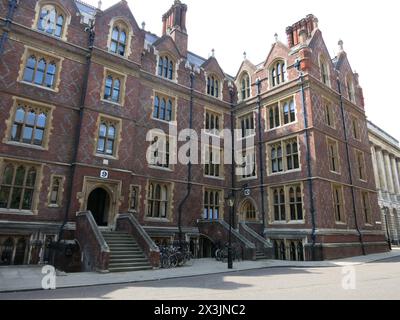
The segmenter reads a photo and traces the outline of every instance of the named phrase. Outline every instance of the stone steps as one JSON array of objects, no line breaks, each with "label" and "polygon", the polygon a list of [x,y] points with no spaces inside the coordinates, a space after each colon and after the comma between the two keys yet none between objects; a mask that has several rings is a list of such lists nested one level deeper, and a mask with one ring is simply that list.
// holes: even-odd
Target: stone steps
[{"label": "stone steps", "polygon": [[153,269],[149,262],[144,253],[133,237],[128,234],[120,232],[104,231],[103,230],[102,234],[110,249],[109,272],[128,272],[144,270],[148,270]]}]

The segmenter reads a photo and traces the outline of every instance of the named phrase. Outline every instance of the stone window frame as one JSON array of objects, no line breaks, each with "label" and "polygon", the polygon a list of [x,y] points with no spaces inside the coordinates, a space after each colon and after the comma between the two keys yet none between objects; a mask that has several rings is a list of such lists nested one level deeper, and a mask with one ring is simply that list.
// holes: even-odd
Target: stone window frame
[{"label": "stone window frame", "polygon": [[[132,184],[131,183],[129,187],[128,206],[128,212],[135,213],[139,213],[140,211],[142,194],[141,196],[141,189],[142,189],[141,185]],[[135,189],[137,190],[136,201],[137,208],[136,209],[132,209],[131,205],[132,201],[132,195],[133,189]]]},{"label": "stone window frame", "polygon": [[354,115],[351,115],[350,117],[351,121],[352,135],[353,139],[357,140],[357,141],[361,142],[361,130],[360,121],[358,117]]},{"label": "stone window frame", "polygon": [[[347,215],[346,214],[346,208],[343,185],[332,183],[332,202],[335,224],[339,224],[343,225],[346,224]],[[339,203],[337,203],[336,194],[335,194],[340,188],[340,192],[339,194],[340,196]],[[340,216],[341,217],[338,217],[337,206],[341,207],[340,208],[341,212],[339,212]]]},{"label": "stone window frame", "polygon": [[[133,29],[130,23],[125,17],[121,16],[117,16],[112,18],[109,23],[109,30],[107,40],[107,52],[115,56],[122,58],[128,59],[132,53],[132,40],[135,36],[133,32]],[[112,34],[115,27],[124,28],[126,28],[127,32],[126,33],[126,40],[125,51],[123,56],[117,53],[112,52],[111,49]]]},{"label": "stone window frame", "polygon": [[175,156],[174,152],[173,147],[176,143],[176,138],[167,134],[157,130],[158,131],[151,131],[148,136],[149,139],[150,137],[150,141],[146,141],[149,143],[149,147],[146,154],[146,159],[152,159],[152,155],[150,153],[151,149],[150,147],[152,143],[154,140],[155,136],[162,136],[166,138],[169,146],[169,149],[165,151],[169,158],[168,159],[168,167],[161,166],[155,165],[151,163],[148,160],[148,167],[152,169],[165,171],[169,172],[173,172],[175,167],[171,160],[173,160]]},{"label": "stone window frame", "polygon": [[[65,175],[52,174],[50,177],[50,184],[48,188],[47,202],[47,206],[50,208],[58,208],[62,207],[63,198],[65,189],[65,185],[66,177]],[[51,200],[51,196],[54,184],[54,179],[61,179],[61,181],[59,187],[57,199],[57,203],[52,205]]]},{"label": "stone window frame", "polygon": [[[225,190],[221,189],[204,186],[203,185],[202,200],[202,209],[201,216],[203,220],[208,221],[224,221],[225,196]],[[213,214],[216,207],[218,207],[219,211],[218,212],[218,219],[214,219],[214,214],[212,219],[205,218],[205,209],[206,207],[210,207],[211,203],[206,203],[205,200],[206,192],[218,192],[219,196],[218,197],[218,206],[213,205]],[[208,218],[209,211],[207,212],[207,216]],[[214,197],[214,203],[215,201],[215,195]]]},{"label": "stone window frame", "polygon": [[[157,52],[156,61],[156,76],[162,79],[170,81],[176,83],[178,82],[178,80],[179,60],[173,55],[167,51],[159,51],[161,52]],[[169,76],[165,77],[164,74],[165,67],[163,62],[163,68],[162,75],[159,74],[160,61],[162,57],[163,59],[168,58],[169,63],[168,66],[168,73],[169,75],[170,65],[171,60],[173,64],[172,80]]]},{"label": "stone window frame", "polygon": [[3,209],[5,208],[0,209],[0,214],[6,214],[24,216],[36,216],[40,213],[38,209],[40,202],[40,191],[42,188],[44,175],[43,172],[44,168],[44,164],[31,161],[15,159],[6,157],[2,157],[0,160],[0,172],[3,173],[5,168],[8,163],[12,163],[16,165],[22,165],[28,167],[36,167],[37,171],[34,189],[34,193],[32,199],[32,209],[30,210]]},{"label": "stone window frame", "polygon": [[[288,70],[288,65],[287,60],[281,57],[278,57],[272,61],[268,67],[268,71],[269,79],[268,83],[269,85],[269,89],[272,89],[277,88],[285,84],[289,81],[288,73],[287,68]],[[274,82],[274,81],[278,76],[276,72],[274,76],[274,71],[277,68],[278,64],[283,65],[285,70],[284,72],[281,66],[281,72],[279,76],[280,78],[280,82],[278,83]],[[284,75],[283,81],[282,79],[282,75]]]},{"label": "stone window frame", "polygon": [[[304,186],[302,182],[297,183],[293,183],[285,185],[281,185],[273,186],[269,187],[269,207],[270,215],[269,220],[270,224],[279,225],[285,224],[286,225],[291,224],[295,224],[297,225],[306,223],[306,218],[305,220],[306,214],[305,203]],[[291,220],[291,213],[290,190],[292,187],[295,191],[295,197],[297,192],[297,188],[300,188],[301,201],[302,209],[302,219],[298,220]],[[280,193],[283,188],[284,194],[284,203],[279,202],[279,206],[284,206],[285,210],[285,220],[275,220],[275,209],[274,192],[278,190],[278,197],[280,197]],[[297,200],[296,198],[294,204],[298,204]],[[297,213],[297,207],[296,210]]]},{"label": "stone window frame", "polygon": [[[273,141],[267,144],[266,156],[267,176],[273,176],[286,174],[296,172],[302,172],[302,164],[301,162],[302,156],[300,140],[300,135],[293,135],[282,139]],[[286,144],[290,141],[295,141],[296,139],[297,145],[297,151],[298,161],[299,167],[294,169],[288,170],[287,159],[287,155]],[[272,147],[280,144],[282,151],[282,171],[273,172],[272,160]],[[292,156],[296,154],[292,152]]]},{"label": "stone window frame", "polygon": [[[256,137],[256,130],[257,126],[256,117],[256,113],[255,111],[251,111],[237,116],[236,119],[236,128],[238,128],[238,130],[242,130],[242,133],[239,138],[240,140],[244,140],[251,137]],[[251,118],[252,116],[252,118],[254,129],[251,129],[251,125],[250,128],[245,130],[248,131],[254,130],[253,133],[246,135],[247,132],[243,133],[242,126],[242,120],[247,120]]]},{"label": "stone window frame", "polygon": [[[97,118],[97,122],[95,128],[96,128],[95,133],[95,137],[93,140],[93,150],[94,148],[93,155],[96,157],[107,159],[115,160],[119,160],[119,149],[122,142],[122,119],[103,114],[99,114]],[[114,142],[115,142],[113,155],[101,154],[97,152],[98,143],[100,126],[102,122],[106,122],[112,124],[116,127],[116,136]]]},{"label": "stone window frame", "polygon": [[[204,109],[204,119],[203,126],[206,134],[213,136],[217,136],[222,138],[222,134],[224,129],[224,120],[225,122],[224,116],[224,112],[212,107],[206,106]],[[207,129],[207,115],[209,115],[209,125],[208,125],[210,128],[211,120],[210,115],[215,117],[219,117],[219,131],[217,135],[217,129],[214,129],[215,131],[212,129]],[[215,125],[215,120],[214,123]]]},{"label": "stone window frame", "polygon": [[[152,105],[151,110],[150,119],[153,120],[168,124],[170,125],[177,121],[177,112],[178,96],[166,93],[159,90],[153,90],[152,101]],[[171,100],[172,104],[172,114],[171,121],[169,121],[154,117],[154,112],[156,97],[158,97],[160,102],[161,100],[162,99]]]},{"label": "stone window frame", "polygon": [[[53,119],[53,112],[55,109],[55,105],[49,105],[38,102],[28,99],[12,96],[13,104],[10,110],[9,116],[6,120],[6,126],[5,135],[3,139],[4,144],[19,146],[39,150],[48,151],[50,139],[54,128]],[[47,117],[45,130],[42,142],[42,146],[38,146],[21,142],[11,140],[11,133],[17,109],[20,103],[25,104],[30,107],[34,109],[45,110],[47,113]]]},{"label": "stone window frame", "polygon": [[[329,60],[326,58],[325,54],[320,54],[318,58],[319,62],[320,75],[322,83],[330,88],[331,88],[331,82],[330,75],[331,77],[330,67],[328,63]],[[325,72],[327,73],[325,74],[324,75],[323,69],[324,66],[326,68]],[[325,80],[326,77],[326,82]]]},{"label": "stone window frame", "polygon": [[[206,84],[205,89],[205,94],[209,97],[216,98],[214,99],[222,100],[223,98],[223,88],[224,80],[221,80],[221,79],[216,73],[212,72],[205,74],[205,80]],[[212,84],[211,80],[214,80],[214,87]],[[216,82],[218,82],[218,87],[216,86]]]},{"label": "stone window frame", "polygon": [[[106,67],[104,67],[103,75],[103,79],[102,86],[100,94],[100,100],[106,103],[109,103],[117,106],[124,107],[125,103],[126,85],[127,79],[127,75],[123,73],[111,69]],[[107,99],[104,98],[106,81],[109,76],[113,76],[114,81],[116,76],[120,81],[121,82],[120,86],[120,90],[119,101],[117,102]]]},{"label": "stone window frame", "polygon": [[[366,191],[362,191],[361,189],[360,193],[361,199],[361,209],[363,214],[364,220],[366,226],[372,226],[373,220],[372,212],[371,207],[370,193]],[[367,200],[367,203],[365,203],[365,200]]]},{"label": "stone window frame", "polygon": [[[17,80],[17,82],[28,85],[45,90],[58,93],[60,85],[61,79],[61,74],[64,58],[36,48],[29,46],[25,45],[24,53],[21,58],[21,61],[19,69],[19,74]],[[42,57],[46,60],[51,60],[55,61],[56,65],[56,72],[55,77],[54,84],[52,88],[25,81],[24,82],[24,77],[25,69],[28,58],[32,56],[32,55],[36,55],[35,56],[39,62]]]},{"label": "stone window frame", "polygon": [[[252,97],[251,82],[252,84],[250,73],[246,70],[244,70],[241,74],[239,78],[238,88],[240,88],[239,92],[238,93],[238,100],[241,101],[245,101],[251,98]],[[244,82],[245,86],[243,86],[243,81],[246,81]]]},{"label": "stone window frame", "polygon": [[[71,15],[69,11],[58,1],[48,1],[44,0],[42,1],[38,1],[36,2],[35,11],[35,16],[32,25],[32,29],[33,29],[41,33],[54,38],[64,40],[62,41],[67,41],[68,32],[69,26],[71,22]],[[62,13],[63,13],[64,17],[64,21],[63,26],[62,33],[60,37],[56,36],[45,31],[39,29],[38,26],[41,10],[45,5],[52,5]]]},{"label": "stone window frame", "polygon": [[[203,164],[204,162],[203,169],[203,176],[206,178],[212,179],[225,180],[224,152],[224,148],[222,147],[213,146],[210,144],[205,144],[203,147],[202,154]],[[220,164],[206,163],[206,158],[207,154],[209,154],[210,149],[215,150],[215,154],[219,152]],[[218,169],[219,174],[218,176],[216,175],[206,174],[206,168],[207,165],[212,166],[219,166],[219,171]],[[210,166],[209,168],[209,173],[210,171]],[[214,173],[215,171],[215,167],[214,168]]]},{"label": "stone window frame", "polygon": [[[243,153],[247,152],[249,149],[253,149],[254,150],[253,155],[254,153],[254,162],[255,166],[254,171],[255,169],[255,175],[244,177],[241,175],[236,175],[238,181],[247,181],[254,180],[258,178],[258,171],[257,154],[257,150],[255,146],[253,147],[245,148],[237,152],[240,152],[243,159]],[[242,167],[243,169],[243,164]]]},{"label": "stone window frame", "polygon": [[[366,169],[365,152],[361,151],[362,150],[355,149],[354,152],[356,161],[355,162],[357,170],[357,176],[360,181],[367,182],[367,173]],[[360,161],[360,159],[361,160],[361,164]],[[360,158],[361,155],[361,159]]]},{"label": "stone window frame", "polygon": [[[339,175],[341,175],[341,160],[339,146],[339,141],[330,137],[326,137],[327,152],[329,165],[329,171],[332,173]],[[338,167],[336,171],[334,170],[333,165],[331,161],[333,157],[331,155],[330,145],[331,146],[333,145],[335,146],[337,163],[337,167]]]},{"label": "stone window frame", "polygon": [[[289,96],[270,103],[265,107],[265,132],[273,131],[279,128],[282,128],[298,123],[298,114],[296,100],[296,95],[291,95]],[[289,106],[289,122],[287,123],[284,122],[284,107],[287,102]],[[291,122],[291,110],[290,108],[291,102],[293,103],[295,120]],[[273,114],[274,126],[271,128],[270,113],[272,108]],[[278,126],[276,122],[277,118],[276,116],[278,110],[279,123]]]},{"label": "stone window frame", "polygon": [[[239,220],[249,222],[257,222],[261,219],[259,219],[260,213],[256,204],[253,198],[249,197],[245,198],[239,205]],[[248,219],[247,215],[248,213],[247,208],[248,210],[249,205],[251,205],[254,209],[254,213],[255,217],[253,218]]]},{"label": "stone window frame", "polygon": [[[324,124],[329,127],[333,129],[336,129],[336,117],[333,109],[335,108],[334,103],[325,97],[322,97],[322,105],[324,117]],[[330,125],[329,123],[330,121]]]},{"label": "stone window frame", "polygon": [[[146,190],[145,188],[146,195],[145,202],[144,221],[153,222],[157,222],[170,223],[174,222],[174,216],[173,218],[174,208],[174,193],[175,183],[173,182],[167,182],[159,180],[149,179],[148,178],[146,185]],[[149,206],[149,197],[150,185],[152,184],[158,184],[163,186],[167,186],[168,190],[168,202],[166,218],[161,218],[148,216]]]},{"label": "stone window frame", "polygon": [[354,80],[352,74],[349,72],[346,76],[345,81],[346,79],[346,89],[347,97],[350,102],[354,103],[356,102],[355,95]]}]

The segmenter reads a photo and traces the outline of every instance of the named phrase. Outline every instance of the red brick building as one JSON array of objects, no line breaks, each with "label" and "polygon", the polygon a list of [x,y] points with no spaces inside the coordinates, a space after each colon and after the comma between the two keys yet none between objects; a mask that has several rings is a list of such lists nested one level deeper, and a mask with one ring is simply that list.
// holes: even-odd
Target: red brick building
[{"label": "red brick building", "polygon": [[[0,255],[2,264],[42,263],[50,259],[49,243],[55,240],[75,241],[85,270],[107,270],[113,250],[105,230],[110,228],[130,233],[152,265],[157,267],[158,247],[154,244],[167,243],[182,236],[197,257],[210,257],[216,245],[228,241],[229,208],[225,199],[228,194],[234,194],[233,240],[247,260],[263,256],[297,260],[333,258],[386,251],[387,245],[379,222],[380,218],[371,160],[362,90],[358,83],[358,75],[353,73],[342,45],[339,55],[332,60],[325,46],[316,18],[310,15],[287,29],[288,46],[277,40],[263,63],[256,65],[245,59],[235,79],[223,72],[215,56],[205,59],[189,51],[186,24],[186,6],[177,0],[163,17],[162,36],[157,36],[139,27],[126,2],[122,1],[103,11],[76,0],[18,1],[1,0],[0,5],[1,35],[0,60],[0,133]],[[150,129],[159,128],[166,132],[174,122],[178,131],[192,127],[196,132],[227,129],[255,129],[256,145],[249,154],[244,167],[254,161],[257,168],[242,176],[232,175],[232,166],[220,164],[195,165],[149,162],[145,156],[153,138],[145,140]],[[83,213],[90,210],[93,217]],[[167,150],[167,159],[173,151]]]}]

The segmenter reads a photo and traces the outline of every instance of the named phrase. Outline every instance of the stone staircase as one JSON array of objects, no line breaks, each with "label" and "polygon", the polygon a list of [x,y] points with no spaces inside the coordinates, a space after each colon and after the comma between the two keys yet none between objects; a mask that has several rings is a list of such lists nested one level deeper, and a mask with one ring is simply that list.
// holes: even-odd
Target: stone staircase
[{"label": "stone staircase", "polygon": [[144,270],[149,270],[153,268],[144,254],[142,250],[137,243],[135,239],[126,233],[107,230],[104,230],[101,232],[104,238],[110,249],[109,272],[128,272]]},{"label": "stone staircase", "polygon": [[257,250],[256,253],[256,260],[265,260],[269,259],[267,255],[263,252]]}]

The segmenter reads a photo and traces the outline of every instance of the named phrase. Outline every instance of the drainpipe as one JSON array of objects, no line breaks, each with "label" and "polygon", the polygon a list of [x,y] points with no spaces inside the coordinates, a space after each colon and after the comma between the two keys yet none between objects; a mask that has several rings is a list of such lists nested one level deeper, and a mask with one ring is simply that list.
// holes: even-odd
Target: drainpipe
[{"label": "drainpipe", "polygon": [[[231,192],[233,199],[236,199],[235,184],[235,144],[234,123],[234,89],[232,84],[229,89],[230,94],[231,120],[230,131],[231,129],[231,138],[232,142],[231,149],[231,157],[232,161],[231,168],[231,186],[232,190]],[[232,218],[231,225],[235,226],[235,216],[233,213]],[[235,212],[235,204],[232,208],[232,211]]]},{"label": "drainpipe", "polygon": [[[187,192],[185,197],[181,202],[179,205],[178,210],[178,219],[179,241],[179,245],[182,250],[183,231],[182,230],[182,213],[184,204],[185,204],[190,196],[192,188],[192,165],[191,160],[189,160],[188,167],[188,173]],[[194,87],[194,79],[195,75],[193,69],[190,74],[190,98],[189,121],[189,127],[192,131],[193,127],[193,103],[194,99],[193,95]]]},{"label": "drainpipe", "polygon": [[64,233],[64,229],[68,221],[68,213],[69,213],[72,201],[73,188],[74,180],[74,176],[76,168],[77,156],[79,148],[80,137],[80,133],[82,125],[86,94],[87,92],[88,80],[90,71],[93,48],[95,36],[94,26],[94,22],[92,21],[90,26],[84,30],[89,33],[89,37],[88,44],[89,51],[86,57],[86,68],[83,80],[82,91],[80,102],[80,107],[78,124],[76,128],[75,135],[75,145],[73,150],[72,165],[70,178],[69,185],[68,195],[67,199],[70,199],[67,203],[63,224],[60,228],[59,233],[57,244],[57,248],[59,248],[59,245]]},{"label": "drainpipe", "polygon": [[3,33],[0,40],[0,55],[2,55],[4,51],[4,47],[7,41],[9,32],[13,21],[13,17],[16,10],[18,6],[19,0],[9,0],[8,3],[8,11],[3,29]]},{"label": "drainpipe", "polygon": [[311,161],[310,138],[308,119],[308,115],[305,96],[304,81],[304,77],[303,73],[300,69],[300,61],[298,60],[295,65],[296,68],[299,73],[300,86],[301,90],[301,95],[302,107],[304,118],[304,126],[306,137],[306,146],[307,152],[306,150],[307,173],[307,181],[309,194],[310,204],[310,208],[312,227],[312,232],[311,236],[312,242],[312,261],[316,261],[316,231],[315,206],[313,194],[313,186]]},{"label": "drainpipe", "polygon": [[359,236],[359,240],[361,245],[363,255],[366,255],[366,253],[362,234],[359,227],[358,222],[356,211],[355,196],[355,192],[353,182],[353,178],[351,168],[350,154],[348,140],[347,132],[347,128],[345,118],[343,99],[341,88],[341,85],[339,79],[337,79],[337,82],[340,99],[340,105],[341,111],[342,121],[344,132],[344,136],[346,148],[346,154],[348,169],[349,178],[351,187],[352,203],[354,219],[357,232]]},{"label": "drainpipe", "polygon": [[259,151],[260,173],[260,191],[261,199],[262,221],[262,235],[264,238],[265,234],[265,204],[264,193],[265,195],[264,186],[264,159],[263,155],[262,130],[261,107],[261,80],[257,79],[256,83],[257,89],[257,96],[258,118],[258,129],[259,147]]}]

